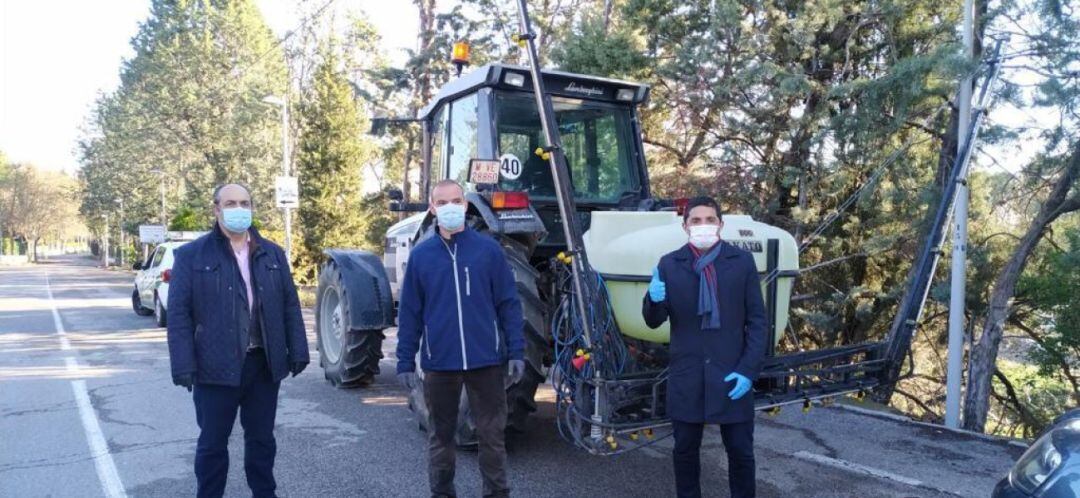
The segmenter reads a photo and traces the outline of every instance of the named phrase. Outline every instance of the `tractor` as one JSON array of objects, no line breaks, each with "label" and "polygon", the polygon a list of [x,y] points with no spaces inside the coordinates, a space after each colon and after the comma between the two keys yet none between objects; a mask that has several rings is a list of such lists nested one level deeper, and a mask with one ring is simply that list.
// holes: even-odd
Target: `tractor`
[{"label": "tractor", "polygon": [[[366,385],[378,374],[385,329],[394,326],[395,304],[412,246],[435,234],[435,218],[427,212],[426,198],[434,180],[454,179],[467,187],[468,225],[499,240],[513,269],[526,321],[526,373],[521,382],[508,387],[508,430],[524,432],[528,415],[536,409],[534,396],[555,363],[555,339],[552,325],[561,296],[557,280],[558,256],[568,251],[552,173],[545,159],[534,152],[546,145],[528,68],[494,63],[471,71],[443,87],[417,118],[423,129],[421,202],[392,204],[391,210],[417,212],[387,230],[383,258],[363,251],[328,250],[328,261],[320,273],[317,310],[318,347],[326,378],[335,385],[346,387]],[[649,330],[640,315],[640,307],[651,272],[660,256],[686,243],[677,202],[656,199],[651,195],[637,110],[650,95],[646,85],[577,74],[544,71],[569,170],[576,209],[570,219],[582,229],[585,251],[606,285],[619,329],[636,352],[662,361],[668,329]],[[756,254],[762,274],[777,267],[790,271],[798,263],[794,239],[785,232],[737,214],[725,216],[724,239]],[[774,293],[775,332],[784,331],[791,278],[783,277]],[[410,405],[426,420],[422,397],[418,391],[410,395]],[[464,416],[458,442],[469,441],[471,429]],[[494,175],[488,183],[473,183],[484,172]],[[771,254],[766,251],[770,238],[780,242]]]}]

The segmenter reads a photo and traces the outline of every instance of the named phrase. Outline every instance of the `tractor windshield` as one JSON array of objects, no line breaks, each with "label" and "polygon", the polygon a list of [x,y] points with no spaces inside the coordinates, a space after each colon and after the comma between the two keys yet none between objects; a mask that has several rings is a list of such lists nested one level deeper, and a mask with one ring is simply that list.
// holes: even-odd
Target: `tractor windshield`
[{"label": "tractor windshield", "polygon": [[[558,97],[551,97],[576,199],[584,202],[615,203],[626,192],[639,190],[630,110],[629,106]],[[534,97],[531,93],[499,91],[496,97],[496,116],[499,153],[503,161],[500,187],[504,190],[529,192],[531,198],[542,200],[555,198],[555,189],[549,164],[533,152],[545,144],[543,133]]]}]

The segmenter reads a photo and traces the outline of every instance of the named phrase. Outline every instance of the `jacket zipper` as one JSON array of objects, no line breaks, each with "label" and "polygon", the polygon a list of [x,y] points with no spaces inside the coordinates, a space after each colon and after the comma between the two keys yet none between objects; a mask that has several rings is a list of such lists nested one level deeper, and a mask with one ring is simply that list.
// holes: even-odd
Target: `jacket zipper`
[{"label": "jacket zipper", "polygon": [[471,281],[469,267],[465,266],[466,286],[466,294],[467,296],[471,296]]},{"label": "jacket zipper", "polygon": [[459,333],[463,363],[463,369],[468,370],[467,354],[464,334],[462,305],[460,289],[460,279],[458,273],[458,268],[456,255],[457,247],[456,242],[452,252],[449,246],[444,239],[443,243],[452,259],[455,285],[455,292],[458,316]]}]

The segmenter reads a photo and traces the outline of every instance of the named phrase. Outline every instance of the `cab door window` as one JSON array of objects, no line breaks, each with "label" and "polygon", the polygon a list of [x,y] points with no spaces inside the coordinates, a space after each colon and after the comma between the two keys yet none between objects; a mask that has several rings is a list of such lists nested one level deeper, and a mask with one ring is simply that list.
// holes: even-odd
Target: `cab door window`
[{"label": "cab door window", "polygon": [[478,157],[478,128],[479,124],[478,97],[475,93],[452,102],[450,112],[449,169],[449,178],[457,181],[463,185],[467,183],[468,170],[471,159]]},{"label": "cab door window", "polygon": [[441,106],[433,118],[431,125],[431,164],[429,168],[429,177],[433,178],[437,181],[444,178],[446,162],[446,157],[445,136],[447,129],[447,116],[448,118],[447,106]]}]

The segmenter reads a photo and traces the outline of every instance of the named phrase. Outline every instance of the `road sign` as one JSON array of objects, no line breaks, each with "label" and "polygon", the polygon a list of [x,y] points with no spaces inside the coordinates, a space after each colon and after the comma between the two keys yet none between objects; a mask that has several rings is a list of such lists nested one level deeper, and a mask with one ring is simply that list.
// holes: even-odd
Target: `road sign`
[{"label": "road sign", "polygon": [[299,193],[297,177],[277,176],[275,182],[276,205],[280,208],[294,208],[298,207]]},{"label": "road sign", "polygon": [[512,154],[507,153],[500,156],[500,173],[502,177],[511,180],[516,180],[522,175],[522,164],[519,158]]},{"label": "road sign", "polygon": [[167,240],[172,241],[192,241],[208,233],[207,231],[169,231],[167,234]]},{"label": "road sign", "polygon": [[162,225],[139,225],[139,235],[140,243],[145,244],[157,244],[165,242],[166,236],[166,228]]}]

